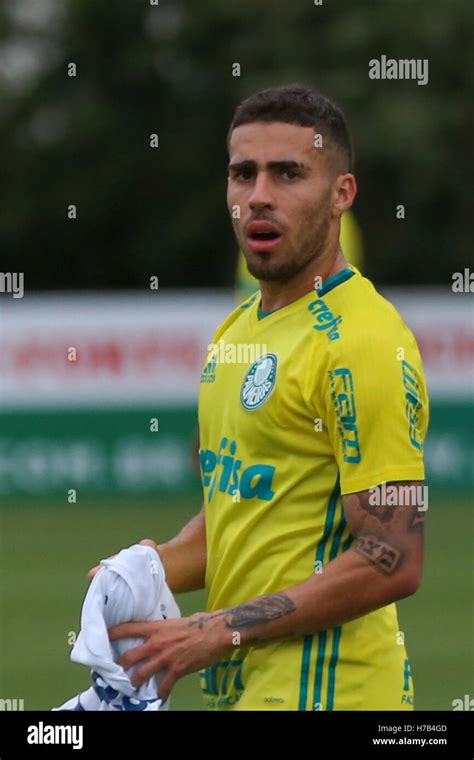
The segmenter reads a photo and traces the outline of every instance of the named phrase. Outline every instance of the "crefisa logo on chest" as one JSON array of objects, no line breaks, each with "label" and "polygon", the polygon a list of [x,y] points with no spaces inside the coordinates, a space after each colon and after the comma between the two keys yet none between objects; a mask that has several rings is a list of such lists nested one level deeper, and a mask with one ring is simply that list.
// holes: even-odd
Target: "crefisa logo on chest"
[{"label": "crefisa logo on chest", "polygon": [[243,407],[250,411],[257,409],[265,403],[270,396],[274,389],[276,381],[277,363],[277,356],[273,353],[266,353],[257,359],[250,367],[245,376],[242,384],[240,397]]}]

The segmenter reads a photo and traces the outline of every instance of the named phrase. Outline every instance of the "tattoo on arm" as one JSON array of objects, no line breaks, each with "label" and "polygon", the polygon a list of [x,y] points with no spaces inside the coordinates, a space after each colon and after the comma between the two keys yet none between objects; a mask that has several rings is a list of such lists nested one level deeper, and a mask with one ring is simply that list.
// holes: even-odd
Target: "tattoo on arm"
[{"label": "tattoo on arm", "polygon": [[354,548],[361,555],[376,565],[376,567],[386,574],[392,574],[400,564],[402,557],[402,552],[394,546],[372,534],[365,533],[361,533],[357,536]]},{"label": "tattoo on arm", "polygon": [[410,530],[414,530],[417,528],[423,528],[425,521],[425,516],[424,512],[421,512],[417,510],[412,513],[412,518],[409,525]]},{"label": "tattoo on arm", "polygon": [[386,499],[388,503],[381,503],[382,494],[377,498],[377,488],[355,494],[359,508],[369,515],[377,518],[380,523],[390,523],[395,516],[400,517],[405,510],[407,517],[405,524],[410,531],[424,526],[426,506],[424,502],[424,490],[419,481],[406,481],[386,484]]},{"label": "tattoo on arm", "polygon": [[365,491],[360,493],[354,494],[357,498],[360,508],[369,514],[379,519],[383,523],[389,522],[393,517],[394,511],[394,507],[390,505],[380,504],[373,504],[369,501],[371,497],[369,492]]},{"label": "tattoo on arm", "polygon": [[294,611],[296,607],[292,600],[283,592],[262,596],[251,602],[246,602],[224,610],[208,615],[203,615],[189,621],[188,626],[197,625],[201,628],[210,620],[217,617],[223,617],[226,627],[232,630],[247,628],[267,622],[284,616]]},{"label": "tattoo on arm", "polygon": [[225,619],[226,626],[232,629],[249,627],[270,621],[271,620],[285,616],[296,609],[294,602],[283,592],[269,595],[259,598],[255,602],[243,603],[228,610]]}]

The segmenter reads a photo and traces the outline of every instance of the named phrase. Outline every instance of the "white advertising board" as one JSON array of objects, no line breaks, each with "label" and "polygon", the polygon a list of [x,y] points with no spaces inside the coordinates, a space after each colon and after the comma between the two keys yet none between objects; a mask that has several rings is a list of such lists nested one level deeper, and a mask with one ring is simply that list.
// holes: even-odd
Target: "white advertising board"
[{"label": "white advertising board", "polygon": [[[96,294],[26,295],[22,300],[3,297],[0,303],[0,402],[3,408],[125,406],[144,404],[177,405],[195,403],[206,347],[211,341],[216,327],[234,306],[232,293],[168,291],[145,296],[141,294]],[[474,325],[470,296],[434,291],[392,289],[384,293],[397,307],[417,338],[423,358],[431,398],[466,399],[472,396],[474,384]]]}]

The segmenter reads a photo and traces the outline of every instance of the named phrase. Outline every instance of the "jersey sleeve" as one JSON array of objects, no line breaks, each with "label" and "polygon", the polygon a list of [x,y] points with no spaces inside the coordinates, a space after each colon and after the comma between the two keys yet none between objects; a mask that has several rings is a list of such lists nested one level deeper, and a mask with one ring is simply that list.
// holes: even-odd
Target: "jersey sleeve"
[{"label": "jersey sleeve", "polygon": [[429,419],[428,397],[421,359],[415,339],[406,326],[403,331],[393,331],[389,336],[376,329],[362,331],[349,342],[330,348],[322,362],[321,372],[309,380],[310,397],[315,417],[320,417],[323,431],[328,435],[339,470],[342,494],[365,490],[385,482],[424,479],[423,446]]}]

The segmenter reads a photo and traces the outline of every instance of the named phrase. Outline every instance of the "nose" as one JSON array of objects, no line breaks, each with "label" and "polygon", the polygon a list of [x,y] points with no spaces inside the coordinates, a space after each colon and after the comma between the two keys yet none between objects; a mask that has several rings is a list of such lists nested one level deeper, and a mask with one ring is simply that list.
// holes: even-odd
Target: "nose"
[{"label": "nose", "polygon": [[255,182],[251,195],[249,198],[249,207],[253,210],[257,208],[266,207],[274,208],[275,204],[273,196],[271,192],[270,180],[267,172],[263,171],[258,173]]}]

